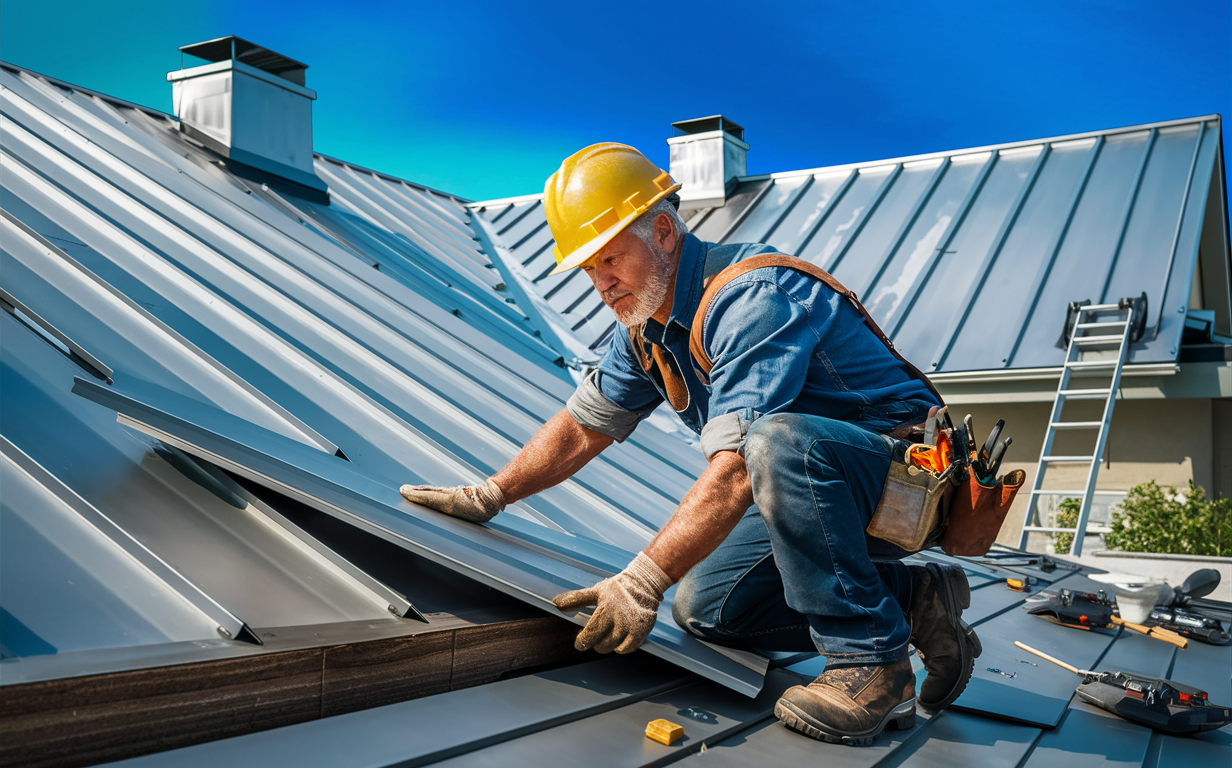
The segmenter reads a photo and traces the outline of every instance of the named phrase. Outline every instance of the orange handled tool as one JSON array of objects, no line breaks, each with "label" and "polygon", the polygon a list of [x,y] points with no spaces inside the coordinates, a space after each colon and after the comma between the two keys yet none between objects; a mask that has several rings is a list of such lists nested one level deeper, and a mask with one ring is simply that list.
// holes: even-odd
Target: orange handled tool
[{"label": "orange handled tool", "polygon": [[942,457],[937,447],[921,444],[914,444],[907,450],[907,463],[922,468],[939,475],[943,472],[945,468],[942,463]]}]

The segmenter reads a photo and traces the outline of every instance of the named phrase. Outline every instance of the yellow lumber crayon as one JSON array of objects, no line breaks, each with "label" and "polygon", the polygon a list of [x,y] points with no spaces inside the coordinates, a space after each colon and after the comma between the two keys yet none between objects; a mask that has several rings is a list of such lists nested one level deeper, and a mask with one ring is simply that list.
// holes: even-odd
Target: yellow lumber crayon
[{"label": "yellow lumber crayon", "polygon": [[669,746],[684,735],[684,730],[682,726],[671,722],[665,719],[656,719],[648,723],[645,732],[646,737]]}]

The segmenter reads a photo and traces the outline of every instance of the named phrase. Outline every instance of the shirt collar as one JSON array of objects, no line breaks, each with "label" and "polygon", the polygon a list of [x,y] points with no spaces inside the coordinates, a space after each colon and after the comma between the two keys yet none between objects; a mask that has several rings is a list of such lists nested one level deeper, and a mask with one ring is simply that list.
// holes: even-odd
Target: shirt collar
[{"label": "shirt collar", "polygon": [[674,288],[672,309],[669,315],[669,325],[674,321],[686,329],[691,329],[691,323],[701,297],[703,285],[706,244],[701,241],[694,235],[690,233],[685,235],[680,254]]}]

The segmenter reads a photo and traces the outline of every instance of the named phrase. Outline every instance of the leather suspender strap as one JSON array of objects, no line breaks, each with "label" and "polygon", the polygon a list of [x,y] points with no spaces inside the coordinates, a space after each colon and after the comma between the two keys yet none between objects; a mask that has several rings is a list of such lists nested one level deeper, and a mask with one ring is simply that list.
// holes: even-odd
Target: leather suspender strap
[{"label": "leather suspender strap", "polygon": [[690,396],[687,385],[681,376],[676,374],[666,358],[667,352],[659,345],[651,343],[650,357],[645,352],[645,340],[639,328],[630,327],[628,331],[632,345],[643,369],[648,373],[653,369],[657,369],[662,380],[668,401],[677,412],[681,412],[689,408]]},{"label": "leather suspender strap", "polygon": [[703,325],[710,306],[720,290],[733,280],[753,270],[768,267],[785,267],[805,274],[819,280],[848,300],[863,318],[865,324],[896,358],[903,363],[910,374],[924,383],[942,406],[944,401],[928,377],[900,354],[893,344],[853,293],[827,272],[805,260],[781,254],[762,254],[731,264],[706,282],[705,289],[692,324],[690,336],[690,351],[700,369],[708,376],[714,366],[705,350],[703,340]]}]

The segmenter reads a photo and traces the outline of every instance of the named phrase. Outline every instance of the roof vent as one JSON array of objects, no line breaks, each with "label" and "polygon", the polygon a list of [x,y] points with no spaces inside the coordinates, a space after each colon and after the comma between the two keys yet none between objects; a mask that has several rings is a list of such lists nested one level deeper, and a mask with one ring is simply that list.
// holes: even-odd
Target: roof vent
[{"label": "roof vent", "polygon": [[[315,175],[313,164],[311,107],[317,93],[305,87],[306,65],[238,37],[231,36],[181,47],[181,70],[167,73],[167,80],[173,84],[174,111],[183,132],[233,162],[232,169],[241,175],[256,176],[258,181],[291,182],[291,190],[328,203],[327,186]],[[212,62],[184,70],[183,54]]]},{"label": "roof vent", "polygon": [[675,134],[667,140],[670,153],[670,173],[675,180],[683,185],[680,194],[682,208],[697,208],[724,205],[731,180],[747,174],[747,153],[749,146],[744,140],[744,128],[720,115],[671,123]]}]

